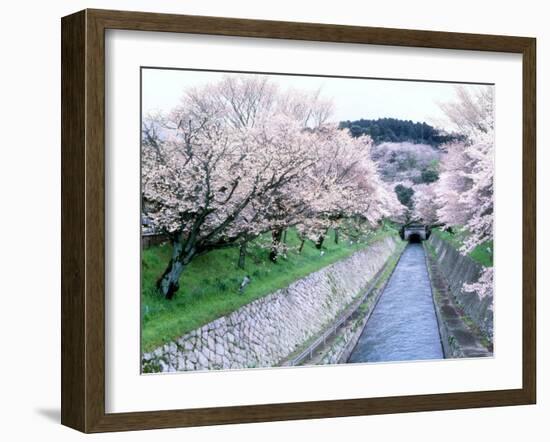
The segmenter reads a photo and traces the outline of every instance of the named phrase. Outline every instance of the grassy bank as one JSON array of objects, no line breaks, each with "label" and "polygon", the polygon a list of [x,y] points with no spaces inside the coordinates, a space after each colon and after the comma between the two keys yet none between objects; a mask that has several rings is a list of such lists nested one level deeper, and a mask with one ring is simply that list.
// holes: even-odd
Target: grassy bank
[{"label": "grassy bank", "polygon": [[[294,281],[350,255],[387,236],[396,235],[396,230],[387,225],[383,227],[360,242],[351,242],[342,238],[337,245],[334,240],[334,232],[330,232],[323,245],[322,252],[309,241],[305,243],[302,252],[298,253],[300,242],[295,230],[289,230],[286,239],[289,250],[285,257],[280,257],[277,263],[272,263],[267,259],[268,251],[255,242],[249,245],[244,269],[238,269],[237,265],[239,252],[237,248],[218,250],[196,258],[185,270],[180,280],[180,289],[173,300],[167,301],[159,297],[155,291],[155,283],[169,261],[170,245],[154,246],[142,252],[142,290],[141,297],[142,319],[142,350],[148,351],[219,317],[225,315],[254,300],[287,286]],[[239,286],[245,275],[249,275],[251,281],[243,293],[239,293]]]},{"label": "grassy bank", "polygon": [[[488,241],[479,245],[468,254],[474,261],[486,267],[493,267],[493,241]],[[467,237],[467,232],[460,230],[456,230],[454,234],[447,231],[439,229],[434,229],[432,233],[451,244],[458,250],[463,244]]]}]

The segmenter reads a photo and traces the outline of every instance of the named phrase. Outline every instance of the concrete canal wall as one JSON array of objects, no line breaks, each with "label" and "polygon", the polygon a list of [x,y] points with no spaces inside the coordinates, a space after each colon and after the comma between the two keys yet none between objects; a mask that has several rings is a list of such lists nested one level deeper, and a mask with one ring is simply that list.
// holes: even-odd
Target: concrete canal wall
[{"label": "concrete canal wall", "polygon": [[484,334],[492,341],[493,335],[493,297],[490,296],[480,299],[477,294],[465,291],[462,286],[466,283],[471,283],[477,281],[482,270],[482,266],[471,259],[470,257],[462,255],[454,246],[443,240],[433,233],[427,243],[428,247],[434,252],[434,258],[438,268],[445,279],[453,296],[456,303]]}]

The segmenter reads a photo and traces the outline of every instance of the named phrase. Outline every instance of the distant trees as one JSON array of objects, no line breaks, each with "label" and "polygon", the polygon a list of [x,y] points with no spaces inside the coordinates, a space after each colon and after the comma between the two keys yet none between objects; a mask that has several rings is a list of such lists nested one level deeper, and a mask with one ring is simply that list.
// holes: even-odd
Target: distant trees
[{"label": "distant trees", "polygon": [[385,142],[408,142],[438,146],[445,143],[462,139],[462,135],[455,133],[451,134],[445,133],[438,129],[424,122],[414,122],[410,120],[403,120],[392,118],[382,118],[374,120],[363,119],[352,121],[344,121],[340,123],[340,128],[348,128],[353,137],[357,137],[365,135],[369,135],[375,144],[379,144]]},{"label": "distant trees", "polygon": [[424,183],[432,183],[438,180],[439,178],[439,173],[436,167],[432,167],[430,168],[426,168],[421,171],[421,182]]},{"label": "distant trees", "polygon": [[385,181],[396,184],[405,181],[410,181],[414,184],[418,184],[428,182],[432,182],[437,179],[439,168],[439,160],[442,154],[440,149],[424,144],[414,144],[410,142],[390,143],[385,143],[372,146],[372,157],[378,165],[381,174]]},{"label": "distant trees", "polygon": [[281,248],[283,230],[293,225],[305,236],[319,240],[329,228],[344,228],[351,223],[372,227],[383,218],[399,213],[402,208],[394,194],[379,178],[377,168],[370,157],[371,138],[367,137],[351,137],[349,132],[327,123],[333,104],[315,94],[292,92],[283,94],[263,76],[228,76],[218,83],[187,91],[178,107],[168,114],[145,117],[142,127],[142,195],[144,212],[156,230],[169,235],[172,245],[171,259],[157,283],[158,292],[170,300],[178,290],[180,278],[188,264],[197,256],[219,248],[240,246],[242,264],[247,242],[264,233],[271,232],[270,258],[275,261]]},{"label": "distant trees", "polygon": [[412,210],[413,206],[413,196],[415,192],[412,187],[408,187],[401,184],[397,184],[394,189],[398,199],[400,203]]}]

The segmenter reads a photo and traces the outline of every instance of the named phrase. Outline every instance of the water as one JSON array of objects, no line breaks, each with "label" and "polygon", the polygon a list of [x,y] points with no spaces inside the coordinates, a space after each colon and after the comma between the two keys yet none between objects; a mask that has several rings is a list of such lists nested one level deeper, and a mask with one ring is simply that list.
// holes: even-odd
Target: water
[{"label": "water", "polygon": [[430,282],[425,260],[424,250],[421,244],[409,244],[404,252],[362,333],[355,348],[352,353],[348,362],[367,362],[442,359],[443,355],[437,321],[433,303]]}]

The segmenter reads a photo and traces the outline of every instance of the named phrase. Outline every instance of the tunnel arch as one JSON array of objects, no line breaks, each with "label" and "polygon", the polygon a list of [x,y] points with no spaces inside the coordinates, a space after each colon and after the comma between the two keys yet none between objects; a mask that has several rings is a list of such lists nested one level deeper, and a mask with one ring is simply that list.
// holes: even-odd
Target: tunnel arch
[{"label": "tunnel arch", "polygon": [[406,241],[413,243],[419,243],[427,239],[429,235],[428,228],[426,225],[418,224],[410,224],[404,226],[402,232],[402,238]]}]

